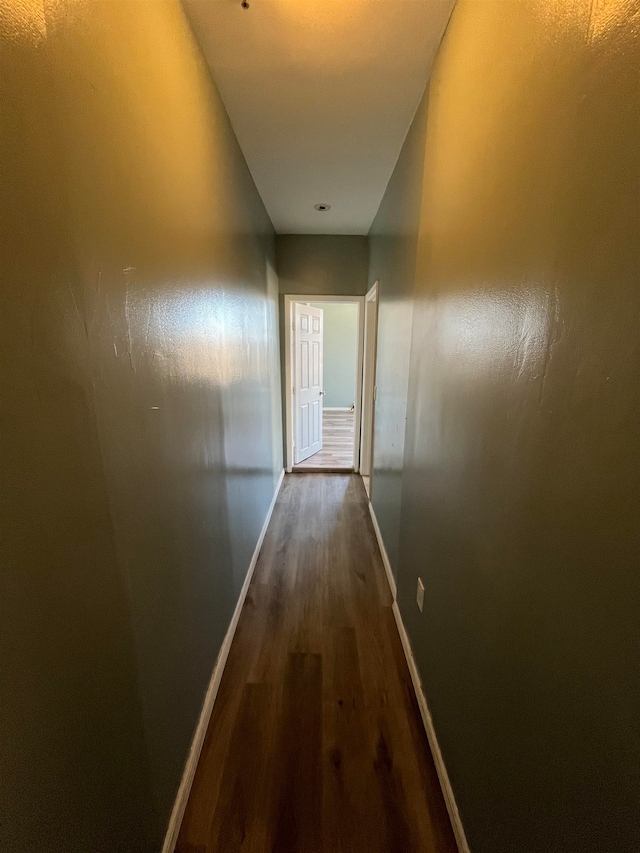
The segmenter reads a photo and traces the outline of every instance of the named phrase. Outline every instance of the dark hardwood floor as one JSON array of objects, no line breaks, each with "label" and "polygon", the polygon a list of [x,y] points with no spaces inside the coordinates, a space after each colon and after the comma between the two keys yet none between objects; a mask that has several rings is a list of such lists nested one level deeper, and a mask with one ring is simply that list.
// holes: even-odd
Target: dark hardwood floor
[{"label": "dark hardwood floor", "polygon": [[358,475],[296,474],[285,478],[240,619],[216,701],[175,853],[320,853],[456,853],[456,847],[391,608],[392,601],[370,519],[363,482]]}]

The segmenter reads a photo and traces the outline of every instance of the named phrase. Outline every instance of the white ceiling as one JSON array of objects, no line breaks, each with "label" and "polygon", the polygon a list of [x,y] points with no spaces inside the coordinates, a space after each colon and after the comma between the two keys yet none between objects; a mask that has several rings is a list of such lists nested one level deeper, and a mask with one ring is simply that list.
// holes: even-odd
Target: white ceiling
[{"label": "white ceiling", "polygon": [[[242,8],[240,0],[184,0],[252,175],[278,233],[367,234],[377,210],[427,81],[433,59],[455,0],[250,0],[250,9]],[[329,203],[332,210],[321,213],[313,210],[316,203]]]}]

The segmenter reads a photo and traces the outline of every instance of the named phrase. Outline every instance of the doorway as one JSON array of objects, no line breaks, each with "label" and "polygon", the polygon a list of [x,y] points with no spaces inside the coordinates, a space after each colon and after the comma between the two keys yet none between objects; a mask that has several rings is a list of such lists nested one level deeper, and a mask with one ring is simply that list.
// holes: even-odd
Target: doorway
[{"label": "doorway", "polygon": [[378,293],[379,285],[377,281],[366,295],[364,306],[364,347],[363,370],[363,389],[361,431],[361,451],[360,470],[368,497],[371,498],[371,480],[373,465],[373,457],[375,406],[377,396],[376,375],[378,313]]},{"label": "doorway", "polygon": [[[373,467],[378,309],[379,284],[377,281],[364,297],[308,295],[285,295],[285,351],[286,471],[354,471],[362,474],[367,495],[371,498],[371,480]],[[350,327],[347,308],[353,312]]]},{"label": "doorway", "polygon": [[285,295],[285,339],[286,471],[358,471],[360,460],[364,326],[364,298],[355,296],[305,296]]}]

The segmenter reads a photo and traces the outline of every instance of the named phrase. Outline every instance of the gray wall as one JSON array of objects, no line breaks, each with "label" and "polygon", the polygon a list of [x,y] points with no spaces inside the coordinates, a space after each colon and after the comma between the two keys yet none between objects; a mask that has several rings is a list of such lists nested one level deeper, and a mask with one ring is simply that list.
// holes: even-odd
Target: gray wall
[{"label": "gray wall", "polygon": [[425,94],[417,112],[370,232],[370,257],[369,286],[379,280],[378,301],[378,337],[376,370],[377,398],[375,406],[373,456],[372,501],[393,572],[397,576],[402,479],[413,310],[413,295],[417,239],[419,224],[428,100]]},{"label": "gray wall", "polygon": [[276,240],[280,294],[330,295],[364,295],[367,290],[369,255],[368,240],[365,236],[295,235],[278,235]]},{"label": "gray wall", "polygon": [[317,307],[323,309],[323,388],[325,392],[324,408],[348,408],[355,404],[358,346],[357,304],[348,303],[311,303]]},{"label": "gray wall", "polygon": [[0,232],[0,585],[0,637],[2,773],[0,777],[0,848],[7,853],[106,853],[159,851],[208,682],[281,469],[276,282],[273,232],[235,140],[225,112],[178,3],[62,2],[55,4],[6,4],[0,17],[0,127],[2,220]]},{"label": "gray wall", "polygon": [[[417,156],[412,167],[422,192],[416,263],[398,565],[398,601],[414,650],[441,747],[473,853],[629,853],[640,849],[639,651],[640,472],[640,336],[637,25],[631,2],[571,0],[555,8],[544,0],[521,3],[481,3],[458,0],[431,79],[423,164]],[[415,602],[417,575],[425,579],[425,608],[421,616]]]}]

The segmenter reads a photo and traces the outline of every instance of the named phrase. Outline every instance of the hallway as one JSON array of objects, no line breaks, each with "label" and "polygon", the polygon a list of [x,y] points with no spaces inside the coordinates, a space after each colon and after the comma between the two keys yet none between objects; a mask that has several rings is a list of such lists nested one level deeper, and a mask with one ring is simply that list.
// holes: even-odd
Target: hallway
[{"label": "hallway", "polygon": [[0,853],[640,853],[640,384],[640,112],[639,108],[640,9],[638,0],[358,0],[56,0],[0,0],[0,465],[3,499],[0,503]]},{"label": "hallway", "polygon": [[454,853],[456,847],[391,608],[392,600],[370,519],[364,487],[357,475],[297,474],[285,478],[247,596],[218,693],[175,853],[220,853],[238,850],[310,853],[344,851],[374,853]]}]

